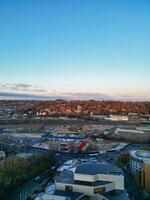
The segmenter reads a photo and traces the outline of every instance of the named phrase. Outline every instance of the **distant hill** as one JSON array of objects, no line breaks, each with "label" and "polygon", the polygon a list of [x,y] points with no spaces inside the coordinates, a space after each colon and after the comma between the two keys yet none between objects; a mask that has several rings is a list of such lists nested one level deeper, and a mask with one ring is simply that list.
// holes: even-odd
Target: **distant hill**
[{"label": "distant hill", "polygon": [[96,115],[100,114],[121,113],[125,114],[130,113],[134,113],[145,114],[150,115],[150,102],[129,102],[111,101],[107,101],[85,100],[63,100],[59,99],[57,100],[45,101],[15,100],[17,101],[11,100],[6,100],[0,101],[0,112],[7,111],[11,113],[12,112],[19,112],[34,115],[77,115],[96,114]]}]

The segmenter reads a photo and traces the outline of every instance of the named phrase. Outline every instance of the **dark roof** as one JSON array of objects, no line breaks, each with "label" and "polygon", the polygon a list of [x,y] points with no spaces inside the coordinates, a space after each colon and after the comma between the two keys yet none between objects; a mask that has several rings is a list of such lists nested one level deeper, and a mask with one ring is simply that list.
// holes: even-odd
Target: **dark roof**
[{"label": "dark roof", "polygon": [[108,199],[111,200],[129,200],[128,196],[126,191],[123,191],[117,194],[112,194],[111,192],[103,194],[102,195]]},{"label": "dark roof", "polygon": [[101,180],[92,182],[82,181],[75,180],[74,183],[74,184],[79,185],[92,186],[96,186],[105,185],[113,182],[107,181],[103,181]]},{"label": "dark roof", "polygon": [[73,172],[68,170],[69,171],[64,171],[66,170],[62,171],[62,172],[59,177],[58,175],[55,179],[56,182],[58,182],[72,184],[74,183],[74,176]]},{"label": "dark roof", "polygon": [[83,195],[83,193],[80,193],[76,192],[66,191],[56,190],[54,194],[55,195],[60,196],[69,197],[72,199],[70,200],[75,200]]},{"label": "dark roof", "polygon": [[82,164],[77,167],[75,173],[80,174],[94,175],[99,174],[107,174],[116,175],[120,175],[122,174],[122,170],[120,168],[116,167],[113,166],[108,164],[98,163],[97,164],[95,163],[91,164],[93,163],[89,163],[87,164]]}]

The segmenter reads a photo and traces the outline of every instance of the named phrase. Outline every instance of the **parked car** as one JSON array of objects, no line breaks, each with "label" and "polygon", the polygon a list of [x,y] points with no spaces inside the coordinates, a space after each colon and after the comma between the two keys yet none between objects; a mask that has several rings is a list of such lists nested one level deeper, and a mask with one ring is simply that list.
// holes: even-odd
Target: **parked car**
[{"label": "parked car", "polygon": [[40,184],[42,181],[40,177],[41,176],[37,176],[34,180],[36,183]]}]

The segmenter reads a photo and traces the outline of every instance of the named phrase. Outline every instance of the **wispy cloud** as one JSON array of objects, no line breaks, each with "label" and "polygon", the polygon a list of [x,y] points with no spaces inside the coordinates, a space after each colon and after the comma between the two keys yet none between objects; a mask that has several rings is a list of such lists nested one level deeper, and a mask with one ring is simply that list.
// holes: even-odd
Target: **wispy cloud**
[{"label": "wispy cloud", "polygon": [[44,89],[33,89],[34,92],[45,93],[49,92],[48,91]]},{"label": "wispy cloud", "polygon": [[2,92],[0,92],[0,98],[1,100],[4,99],[20,100],[54,100],[60,98],[62,97],[56,96],[39,95],[30,94],[20,93],[22,94],[18,93]]},{"label": "wispy cloud", "polygon": [[0,84],[0,99],[14,99],[41,100],[54,100],[60,98],[58,99],[77,100],[91,100],[89,99],[98,100],[109,100],[128,101],[150,101],[150,95],[148,96],[137,96],[125,95],[111,96],[106,94],[100,93],[87,93],[89,92],[78,93],[68,92],[62,93],[55,91],[55,90],[51,93],[43,87],[37,85],[33,85],[24,83],[8,83],[4,84]]},{"label": "wispy cloud", "polygon": [[35,93],[33,92],[40,93],[47,93],[48,91],[44,89],[39,86],[35,86],[30,84],[20,83],[8,83],[4,84],[0,84],[0,89],[3,91],[7,91],[5,92],[10,91],[14,91],[18,92],[20,91],[27,92],[31,92]]},{"label": "wispy cloud", "polygon": [[29,91],[31,86],[30,84],[16,83],[17,84],[7,83],[6,84],[2,84],[0,85],[0,89],[9,90],[25,90]]}]

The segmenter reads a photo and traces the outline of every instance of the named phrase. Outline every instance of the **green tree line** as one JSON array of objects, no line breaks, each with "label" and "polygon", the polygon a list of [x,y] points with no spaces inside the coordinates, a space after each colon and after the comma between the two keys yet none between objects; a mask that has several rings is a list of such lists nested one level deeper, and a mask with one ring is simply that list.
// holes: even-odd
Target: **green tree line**
[{"label": "green tree line", "polygon": [[16,156],[11,156],[6,159],[5,160],[0,162],[0,198],[1,200],[5,200],[8,194],[12,191],[17,187],[22,184],[29,179],[37,175],[47,169],[50,168],[55,161],[54,155],[50,154],[35,154],[27,159],[18,157]]}]

